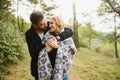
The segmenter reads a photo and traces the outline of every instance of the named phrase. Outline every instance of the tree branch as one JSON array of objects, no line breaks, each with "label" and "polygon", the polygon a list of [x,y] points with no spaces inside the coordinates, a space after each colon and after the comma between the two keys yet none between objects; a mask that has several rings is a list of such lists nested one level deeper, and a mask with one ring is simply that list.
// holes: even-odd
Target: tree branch
[{"label": "tree branch", "polygon": [[112,1],[110,0],[106,0],[113,10],[115,12],[120,15],[120,9],[116,8]]}]

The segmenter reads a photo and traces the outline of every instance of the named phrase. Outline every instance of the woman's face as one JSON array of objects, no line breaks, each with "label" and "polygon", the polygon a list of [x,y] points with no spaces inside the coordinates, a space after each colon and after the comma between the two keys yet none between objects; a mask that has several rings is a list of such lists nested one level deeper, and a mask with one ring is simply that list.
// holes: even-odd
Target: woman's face
[{"label": "woman's face", "polygon": [[59,29],[54,20],[51,19],[50,22],[50,32],[55,32],[53,33],[57,34],[59,33]]}]

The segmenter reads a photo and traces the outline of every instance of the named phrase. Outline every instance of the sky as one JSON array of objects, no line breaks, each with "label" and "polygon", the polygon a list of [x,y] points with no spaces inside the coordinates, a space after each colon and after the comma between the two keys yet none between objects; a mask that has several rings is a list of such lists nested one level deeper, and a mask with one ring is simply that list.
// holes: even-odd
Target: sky
[{"label": "sky", "polygon": [[[110,26],[114,25],[114,23],[108,24],[101,24],[101,22],[102,18],[98,17],[97,14],[96,10],[97,10],[101,2],[101,0],[75,0],[76,2],[76,16],[79,23],[84,24],[88,22],[93,22],[94,24],[94,29],[102,32],[109,32],[113,30],[113,28],[109,28],[111,27],[107,25],[112,25]],[[68,20],[71,18],[73,18],[73,14],[72,1],[74,0],[54,0],[56,4],[59,7],[52,12],[55,12],[53,13],[62,17],[65,23],[68,23]],[[22,0],[22,4],[20,3],[19,5],[18,14],[20,16],[28,22],[30,22],[29,17],[34,8],[34,6],[30,3],[26,2],[26,0]],[[40,10],[40,5],[38,5],[40,4],[36,5],[35,10],[39,10],[40,12],[41,8]],[[90,15],[89,17],[85,17],[81,14],[86,13]],[[17,10],[17,5],[13,5],[13,8]],[[50,0],[44,0],[49,4],[50,4]],[[30,5],[29,7],[24,4]],[[16,11],[14,14],[16,14],[17,15]],[[16,1],[18,0],[14,0]]]}]

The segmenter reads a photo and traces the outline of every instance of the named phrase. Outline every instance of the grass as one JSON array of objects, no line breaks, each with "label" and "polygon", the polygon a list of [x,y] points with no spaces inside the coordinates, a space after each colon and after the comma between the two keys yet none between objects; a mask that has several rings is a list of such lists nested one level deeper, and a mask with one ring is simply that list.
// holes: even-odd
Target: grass
[{"label": "grass", "polygon": [[[73,64],[69,72],[69,80],[120,80],[120,61],[115,59],[116,58],[113,58],[106,56],[103,55],[95,52],[88,49],[82,48],[80,48],[76,54],[74,59]],[[9,67],[10,73],[7,75],[5,75],[5,80],[33,80],[35,79],[31,76],[30,71],[30,57],[28,53],[27,51],[25,59],[21,60],[18,64]]]},{"label": "grass", "polygon": [[[30,67],[30,57],[28,51],[28,49],[24,59],[20,60],[19,63],[18,63],[14,65],[10,65],[9,67],[9,71],[10,71],[8,75],[4,75],[4,79],[5,78],[4,80],[34,80],[35,79],[31,76]],[[25,45],[26,50],[27,48],[27,46]]]},{"label": "grass", "polygon": [[81,47],[75,56],[75,58],[71,69],[69,73],[70,80],[120,80],[120,61],[115,59],[116,58],[111,58],[107,56],[97,53],[88,49],[82,48]]}]

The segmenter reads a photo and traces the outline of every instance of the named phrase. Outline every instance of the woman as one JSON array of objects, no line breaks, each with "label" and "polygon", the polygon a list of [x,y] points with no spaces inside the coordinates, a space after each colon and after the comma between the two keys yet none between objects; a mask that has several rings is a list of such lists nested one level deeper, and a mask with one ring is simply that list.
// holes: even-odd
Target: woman
[{"label": "woman", "polygon": [[[53,16],[52,18],[51,16],[50,23],[50,31],[46,33],[46,35],[44,37],[44,42],[46,46],[47,47],[43,49],[39,54],[40,54],[38,58],[38,72],[39,80],[65,80],[66,77],[68,73],[68,71],[72,63],[73,57],[75,53],[77,50],[72,39],[73,38],[68,38],[62,41],[57,41],[56,38],[52,38],[56,36],[63,31],[64,31],[64,23],[61,17],[57,16]],[[53,47],[49,45],[53,45],[51,44],[55,43],[56,45],[57,46],[53,48]],[[50,39],[51,38],[53,39]]]}]

